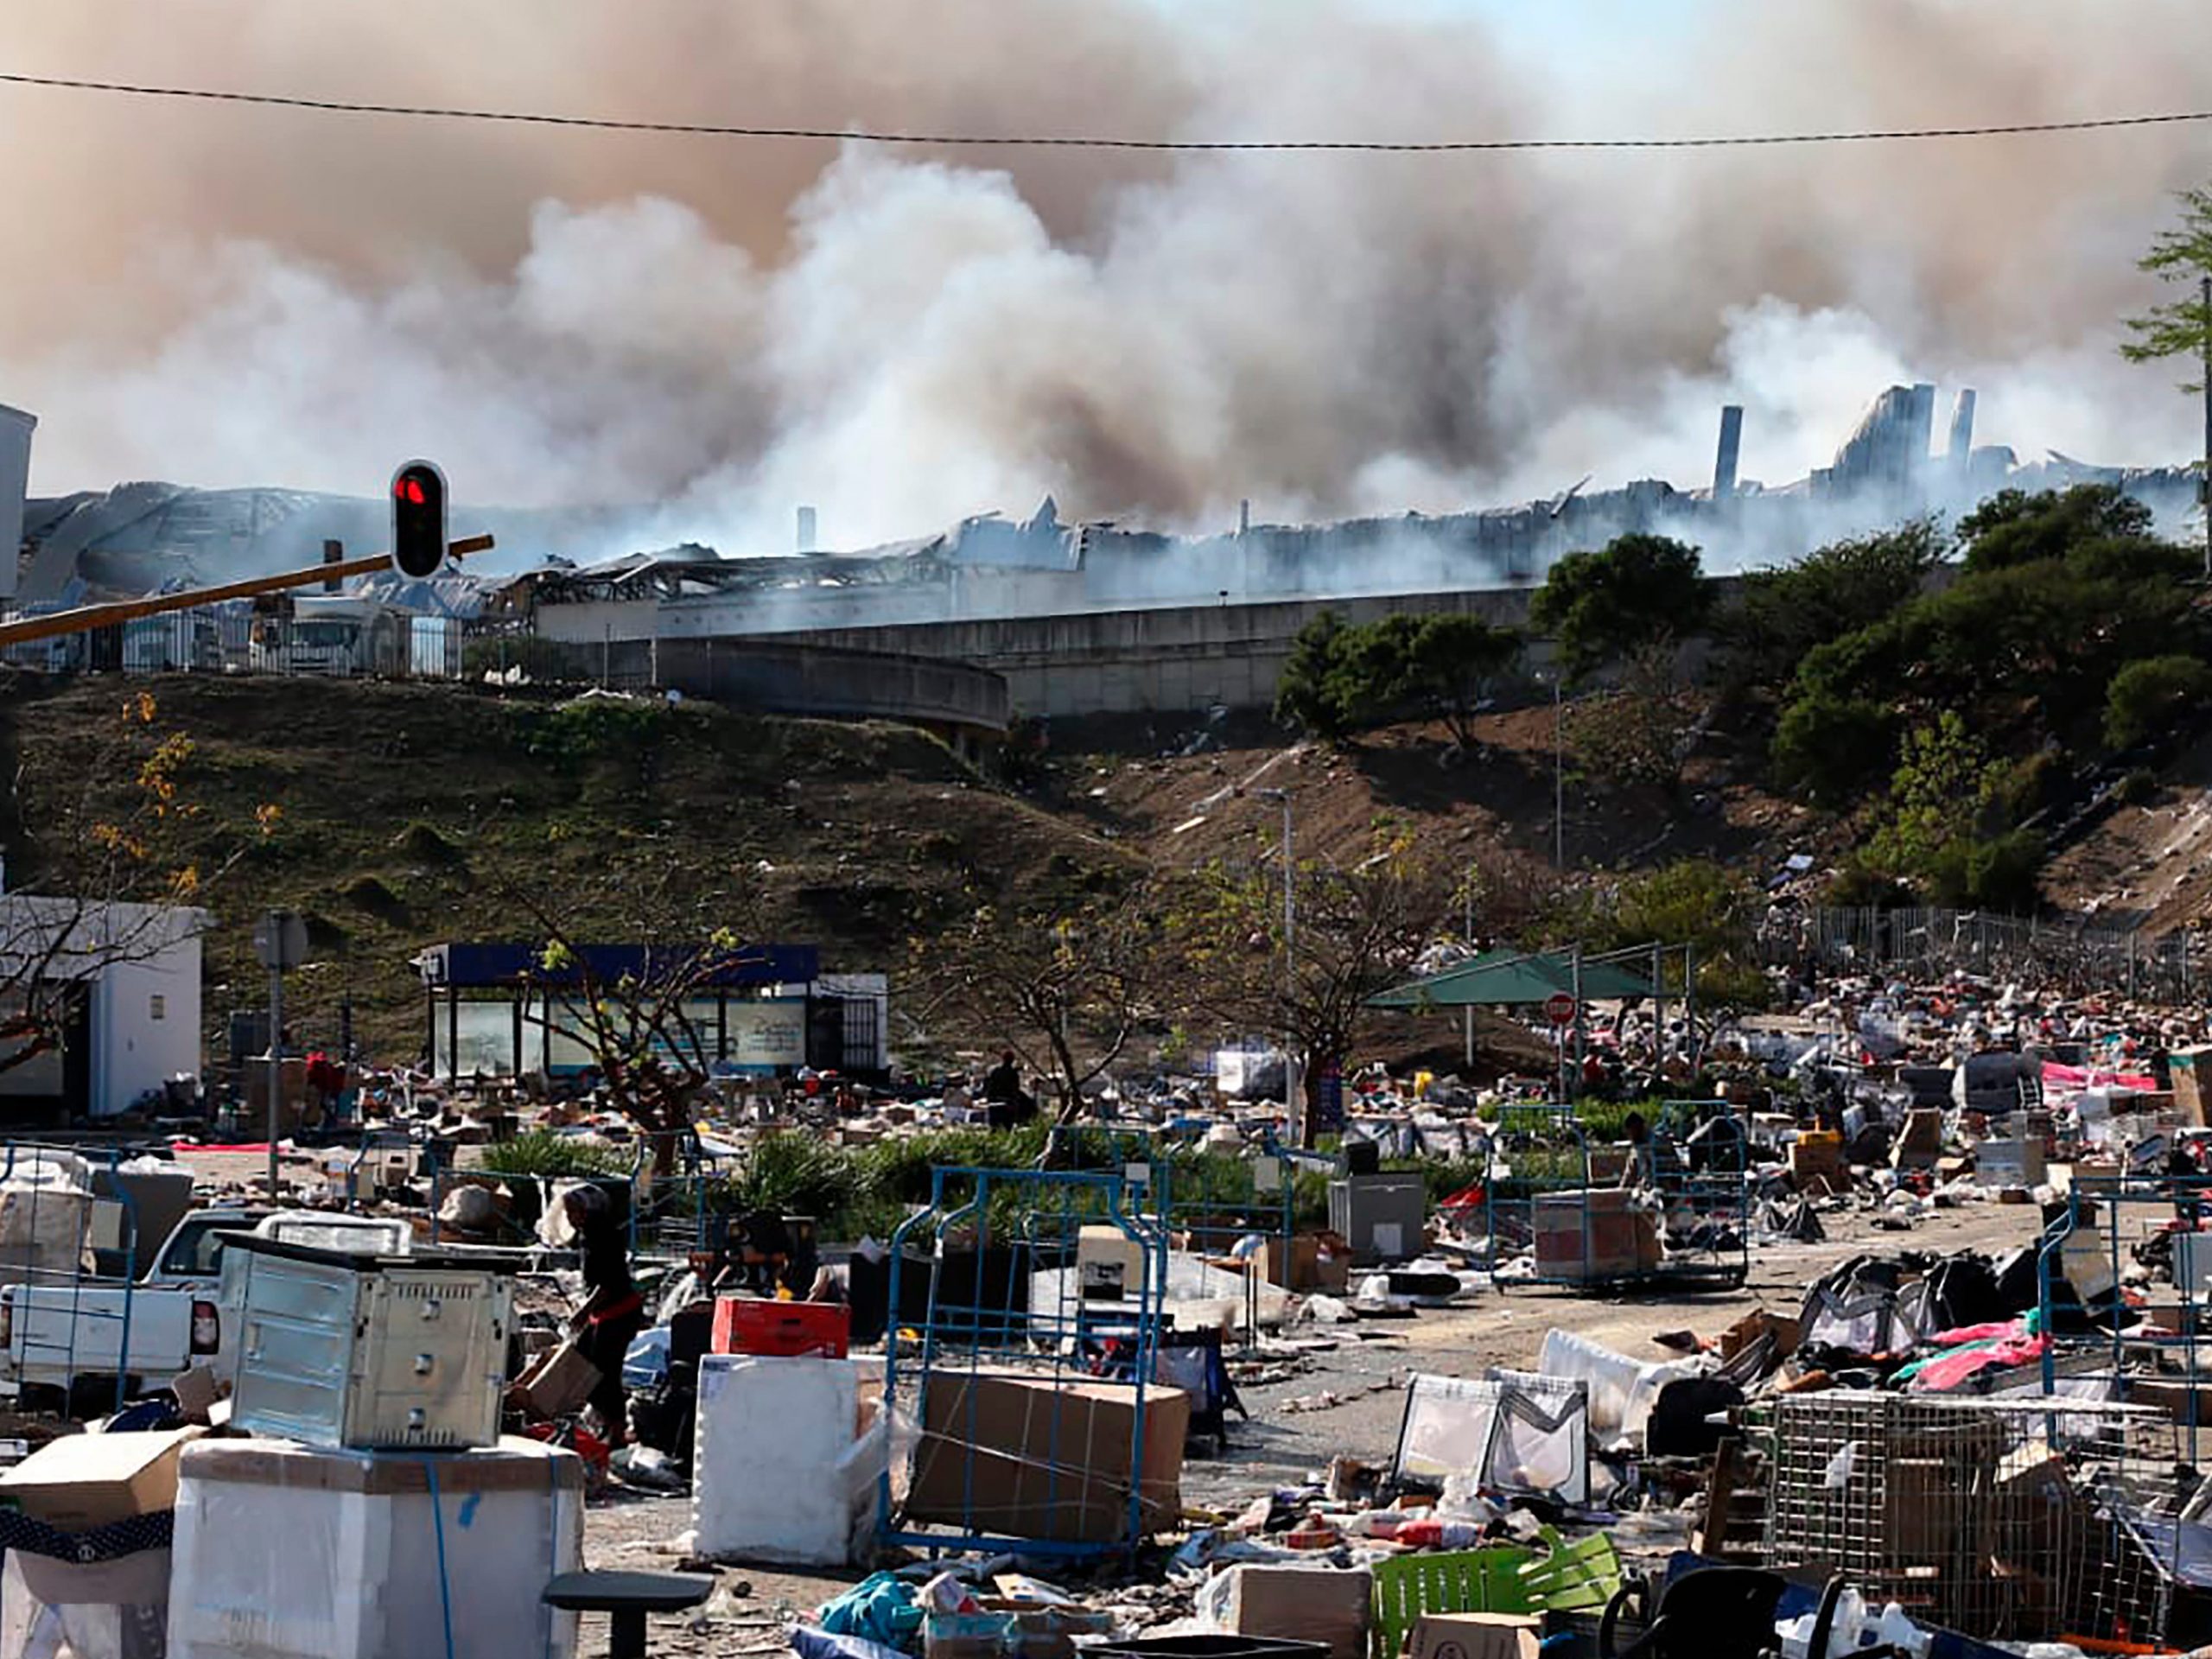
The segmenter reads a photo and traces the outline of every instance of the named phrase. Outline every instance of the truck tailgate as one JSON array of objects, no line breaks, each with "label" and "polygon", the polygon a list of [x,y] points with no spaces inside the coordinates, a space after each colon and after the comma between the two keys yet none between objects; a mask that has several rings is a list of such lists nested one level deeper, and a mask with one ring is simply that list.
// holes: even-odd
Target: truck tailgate
[{"label": "truck tailgate", "polygon": [[[2,1291],[9,1312],[7,1352],[10,1369],[21,1381],[64,1382],[75,1376],[127,1372],[162,1376],[182,1369],[189,1362],[193,1299],[189,1291],[140,1291],[18,1285]],[[129,1360],[120,1363],[128,1323]]]}]

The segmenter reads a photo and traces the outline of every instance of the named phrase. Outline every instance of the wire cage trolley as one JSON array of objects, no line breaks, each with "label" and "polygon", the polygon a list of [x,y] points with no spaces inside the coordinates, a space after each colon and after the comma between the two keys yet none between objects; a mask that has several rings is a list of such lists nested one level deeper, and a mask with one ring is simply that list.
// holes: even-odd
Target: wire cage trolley
[{"label": "wire cage trolley", "polygon": [[[893,1424],[912,1437],[912,1458],[894,1457],[879,1485],[879,1525],[883,1541],[936,1553],[1020,1551],[1025,1554],[1080,1558],[1128,1551],[1150,1533],[1174,1525],[1179,1512],[1178,1483],[1189,1399],[1154,1381],[1163,1327],[1167,1242],[1159,1220],[1132,1209],[1122,1171],[934,1169],[931,1204],[899,1226],[891,1243],[891,1306],[920,1312],[894,1326],[886,1343],[885,1397]],[[925,1274],[927,1296],[901,1295],[902,1278]]]}]

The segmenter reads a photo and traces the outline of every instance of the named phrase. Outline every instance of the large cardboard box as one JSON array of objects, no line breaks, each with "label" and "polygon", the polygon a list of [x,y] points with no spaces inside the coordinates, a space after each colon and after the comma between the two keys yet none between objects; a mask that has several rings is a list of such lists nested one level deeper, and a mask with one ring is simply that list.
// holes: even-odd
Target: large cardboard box
[{"label": "large cardboard box", "polygon": [[1617,1189],[1592,1189],[1586,1192],[1537,1198],[1535,1204],[1535,1251],[1538,1274],[1544,1278],[1592,1281],[1621,1278],[1656,1268],[1661,1258],[1660,1240],[1649,1213],[1632,1207],[1628,1192]]},{"label": "large cardboard box", "polygon": [[1791,1176],[1800,1188],[1816,1178],[1827,1181],[1834,1191],[1843,1191],[1848,1177],[1841,1135],[1832,1132],[1811,1131],[1800,1134],[1789,1145],[1789,1166]]},{"label": "large cardboard box", "polygon": [[1539,1659],[1541,1621],[1525,1616],[1483,1613],[1425,1614],[1416,1621],[1408,1638],[1406,1659]]},{"label": "large cardboard box", "polygon": [[1335,1236],[1303,1235],[1290,1239],[1287,1255],[1281,1236],[1270,1234],[1263,1243],[1262,1268],[1267,1281],[1287,1289],[1302,1293],[1315,1290],[1335,1294],[1348,1288],[1351,1263],[1350,1247]]},{"label": "large cardboard box", "polygon": [[1139,1495],[1141,1527],[1147,1534],[1173,1527],[1181,1518],[1180,1471],[1190,1414],[1189,1397],[1179,1390],[1153,1386],[1143,1392],[1141,1462],[1132,1469],[1139,1420],[1136,1392],[1127,1385],[1053,1379],[1013,1372],[935,1372],[923,1389],[921,1438],[915,1450],[906,1510],[910,1521],[946,1524],[989,1535],[1057,1542],[1111,1543],[1127,1537],[1132,1485]]},{"label": "large cardboard box", "polygon": [[25,1514],[64,1531],[79,1532],[175,1508],[179,1459],[185,1445],[206,1431],[194,1427],[164,1432],[73,1434],[54,1440],[0,1476],[0,1501],[11,1502]]},{"label": "large cardboard box", "polygon": [[1237,1634],[1326,1643],[1332,1659],[1367,1659],[1373,1592],[1372,1573],[1366,1569],[1249,1564],[1230,1568],[1224,1623]]}]

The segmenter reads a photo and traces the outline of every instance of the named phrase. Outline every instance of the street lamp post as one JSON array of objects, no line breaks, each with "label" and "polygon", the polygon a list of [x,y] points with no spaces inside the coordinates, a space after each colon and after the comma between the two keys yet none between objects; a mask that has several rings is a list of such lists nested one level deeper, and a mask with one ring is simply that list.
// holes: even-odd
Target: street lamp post
[{"label": "street lamp post", "polygon": [[1292,798],[1286,789],[1272,788],[1257,791],[1258,798],[1281,804],[1282,813],[1283,920],[1284,934],[1284,1035],[1286,1111],[1293,1115],[1295,1131],[1302,1145],[1311,1137],[1300,1090],[1300,1071],[1291,1016],[1295,997],[1295,906],[1294,893],[1294,811]]}]

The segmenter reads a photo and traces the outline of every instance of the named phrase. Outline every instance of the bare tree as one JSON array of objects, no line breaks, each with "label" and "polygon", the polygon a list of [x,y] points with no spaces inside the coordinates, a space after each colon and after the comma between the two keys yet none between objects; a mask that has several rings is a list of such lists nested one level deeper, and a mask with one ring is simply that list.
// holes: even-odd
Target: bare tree
[{"label": "bare tree", "polygon": [[1113,1067],[1154,1010],[1160,939],[1150,894],[1142,890],[1071,906],[980,907],[936,936],[912,943],[913,995],[926,1027],[950,1029],[1011,1047],[1031,1071],[1052,1077],[1064,1123],[1080,1115],[1084,1091]]},{"label": "bare tree", "polygon": [[[213,917],[203,906],[256,837],[274,834],[283,816],[274,804],[256,809],[254,829],[207,825],[188,785],[194,746],[186,734],[161,728],[156,698],[143,691],[124,700],[118,728],[87,734],[78,794],[67,801],[41,803],[38,838],[25,837],[40,891],[0,895],[0,1074],[62,1052],[85,988],[113,966],[151,960],[210,927]],[[199,855],[177,849],[187,840],[199,842]]]},{"label": "bare tree", "polygon": [[[573,1045],[588,1056],[610,1103],[635,1126],[652,1150],[658,1172],[669,1173],[720,1057],[719,1031],[702,1025],[701,1004],[719,999],[729,986],[757,978],[760,949],[747,942],[748,925],[760,909],[757,893],[748,883],[721,883],[707,891],[696,884],[691,872],[664,864],[644,871],[609,869],[603,890],[588,895],[499,884],[503,898],[534,924],[533,956],[522,988],[527,999],[524,1024]],[[591,938],[578,918],[585,912],[620,916],[620,942]]]},{"label": "bare tree", "polygon": [[1287,949],[1281,869],[1212,864],[1187,877],[1170,921],[1180,998],[1192,1018],[1283,1036],[1302,1058],[1305,1070],[1300,1128],[1301,1140],[1312,1140],[1325,1076],[1347,1064],[1377,1017],[1368,1000],[1411,976],[1422,953],[1454,926],[1465,903],[1466,874],[1421,850],[1408,832],[1379,832],[1369,856],[1349,866],[1325,861],[1300,861],[1294,871],[1294,950]]}]

